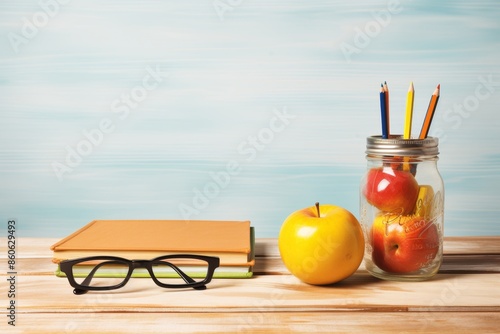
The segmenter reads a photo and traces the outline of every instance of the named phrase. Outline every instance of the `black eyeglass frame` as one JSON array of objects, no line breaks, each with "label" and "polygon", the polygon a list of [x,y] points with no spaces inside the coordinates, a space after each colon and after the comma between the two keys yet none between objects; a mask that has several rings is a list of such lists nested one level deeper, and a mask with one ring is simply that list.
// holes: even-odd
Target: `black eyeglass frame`
[{"label": "black eyeglass frame", "polygon": [[[64,272],[70,284],[74,289],[74,294],[83,294],[91,290],[114,290],[123,287],[130,279],[135,268],[145,268],[156,285],[165,288],[193,288],[197,290],[202,290],[206,289],[206,285],[212,280],[214,271],[220,264],[220,259],[217,257],[188,254],[175,254],[162,256],[149,260],[131,260],[119,257],[111,256],[94,256],[60,261],[60,270]],[[108,261],[101,264],[108,264],[112,263],[128,265],[128,271],[123,281],[118,284],[110,286],[93,286],[77,283],[74,277],[72,267],[80,262],[94,261],[96,260]],[[207,274],[201,281],[195,281],[178,267],[172,263],[167,261],[169,259],[192,259],[204,261],[208,263]],[[186,284],[169,284],[159,281],[154,274],[152,266],[160,261],[169,266],[178,273]],[[93,276],[100,266],[99,263],[88,275],[82,282],[88,284],[92,280]]]}]

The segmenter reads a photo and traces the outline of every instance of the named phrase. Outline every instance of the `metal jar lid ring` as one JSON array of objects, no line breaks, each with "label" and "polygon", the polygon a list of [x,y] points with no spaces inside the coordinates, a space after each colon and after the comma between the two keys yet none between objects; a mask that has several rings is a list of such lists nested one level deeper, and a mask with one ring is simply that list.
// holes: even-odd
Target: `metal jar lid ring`
[{"label": "metal jar lid ring", "polygon": [[382,136],[373,136],[367,137],[366,152],[367,155],[394,156],[437,156],[439,153],[438,144],[439,140],[435,137],[428,137],[424,139],[403,139],[403,135],[392,135],[387,139],[382,138]]}]

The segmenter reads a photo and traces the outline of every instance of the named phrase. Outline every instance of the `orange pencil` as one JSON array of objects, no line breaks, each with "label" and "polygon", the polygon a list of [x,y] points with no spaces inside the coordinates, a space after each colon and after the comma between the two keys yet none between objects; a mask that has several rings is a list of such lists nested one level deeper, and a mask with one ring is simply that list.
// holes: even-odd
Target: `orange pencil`
[{"label": "orange pencil", "polygon": [[427,137],[433,117],[439,98],[440,94],[440,85],[439,83],[432,95],[424,121],[422,127],[419,137],[419,139],[424,139]]}]

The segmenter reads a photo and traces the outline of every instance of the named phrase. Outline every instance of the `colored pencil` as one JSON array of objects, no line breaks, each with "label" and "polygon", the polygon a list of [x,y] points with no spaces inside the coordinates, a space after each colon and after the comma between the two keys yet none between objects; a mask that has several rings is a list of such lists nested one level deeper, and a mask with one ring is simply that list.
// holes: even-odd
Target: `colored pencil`
[{"label": "colored pencil", "polygon": [[439,83],[432,95],[429,104],[425,118],[423,123],[419,137],[419,139],[425,139],[428,135],[428,134],[430,127],[439,98],[440,94],[440,85]]},{"label": "colored pencil", "polygon": [[386,107],[387,109],[386,100],[386,93],[384,89],[383,84],[381,84],[380,93],[380,104],[381,114],[382,134],[382,138],[387,139],[388,137],[388,130],[387,126],[388,122],[387,118],[387,114]]},{"label": "colored pencil", "polygon": [[[403,136],[403,139],[411,139],[412,115],[413,117],[414,94],[414,89],[413,82],[411,82],[410,85],[407,95],[406,110],[405,120],[405,124]],[[408,171],[410,171],[411,167],[409,163],[409,157],[405,156],[404,159],[403,166],[403,170]]]},{"label": "colored pencil", "polygon": [[413,82],[411,82],[410,85],[407,95],[405,123],[403,137],[405,139],[410,139],[411,137],[412,117],[413,113],[414,97],[414,89]]},{"label": "colored pencil", "polygon": [[389,138],[390,134],[390,111],[389,96],[389,92],[388,88],[387,83],[388,82],[384,81],[384,86],[385,98],[386,118],[387,138]]}]

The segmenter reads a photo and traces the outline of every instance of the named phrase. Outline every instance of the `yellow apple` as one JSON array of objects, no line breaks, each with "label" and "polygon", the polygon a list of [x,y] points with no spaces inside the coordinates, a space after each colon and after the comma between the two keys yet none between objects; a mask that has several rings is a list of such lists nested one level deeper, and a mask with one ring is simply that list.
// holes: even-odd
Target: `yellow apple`
[{"label": "yellow apple", "polygon": [[328,204],[321,205],[317,205],[294,212],[287,217],[282,225],[278,240],[279,249],[282,260],[289,271],[303,282],[315,285],[322,285],[331,284],[342,280],[353,274],[359,266],[363,258],[365,245],[363,232],[357,219],[347,210],[341,207]]}]

